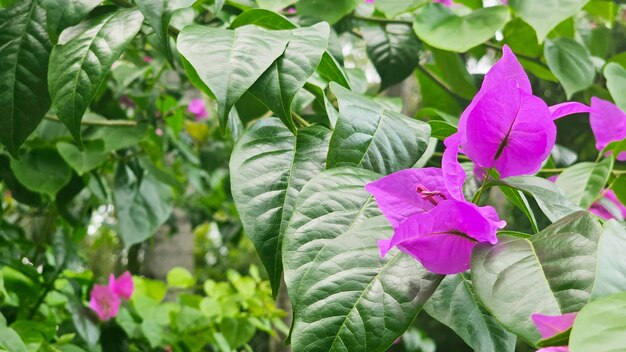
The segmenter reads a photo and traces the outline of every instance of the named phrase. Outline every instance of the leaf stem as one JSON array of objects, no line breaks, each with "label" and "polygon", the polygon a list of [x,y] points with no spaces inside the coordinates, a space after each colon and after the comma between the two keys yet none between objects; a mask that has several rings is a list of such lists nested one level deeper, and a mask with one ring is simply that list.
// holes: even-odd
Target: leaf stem
[{"label": "leaf stem", "polygon": [[[100,126],[107,126],[128,127],[133,127],[137,126],[137,122],[128,120],[106,120],[84,120],[80,123],[83,125]],[[52,121],[61,123],[60,119],[57,116],[48,114],[49,115],[45,115],[45,119]]]},{"label": "leaf stem", "polygon": [[298,114],[294,112],[291,112],[292,116],[298,123],[304,127],[309,127],[310,125],[310,123],[303,118]]},{"label": "leaf stem", "polygon": [[491,170],[492,172],[493,168],[489,168],[491,169],[488,169],[484,178],[482,184],[477,192],[474,196],[472,200],[472,203],[477,204],[479,203],[483,193],[484,189],[485,189],[491,175]]}]

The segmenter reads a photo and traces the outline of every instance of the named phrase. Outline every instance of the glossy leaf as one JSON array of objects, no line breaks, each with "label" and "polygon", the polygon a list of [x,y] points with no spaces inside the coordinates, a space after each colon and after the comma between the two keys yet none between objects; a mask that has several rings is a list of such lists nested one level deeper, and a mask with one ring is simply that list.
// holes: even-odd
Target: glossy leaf
[{"label": "glossy leaf", "polygon": [[330,136],[330,131],[319,125],[299,130],[296,137],[278,120],[273,118],[259,121],[241,137],[234,150],[230,162],[232,193],[245,230],[257,249],[269,275],[274,294],[277,294],[281,279],[282,271],[281,251],[284,233],[293,212],[297,195],[306,182],[324,169]]},{"label": "glossy leaf", "polygon": [[626,69],[620,65],[616,63],[608,63],[604,69],[604,75],[607,81],[607,87],[611,94],[617,106],[618,106],[624,111],[626,111]]},{"label": "glossy leaf", "polygon": [[335,168],[324,172],[313,179],[302,189],[296,202],[296,208],[285,236],[283,259],[285,267],[285,280],[294,311],[291,341],[294,350],[321,351],[339,350],[346,351],[385,351],[411,323],[424,302],[432,294],[442,277],[424,270],[416,260],[396,250],[382,259],[375,241],[391,236],[392,230],[386,219],[382,217],[373,199],[364,189],[364,184],[380,176],[367,170],[352,168]]},{"label": "glossy leaf", "polygon": [[501,186],[501,190],[507,199],[521,211],[522,211],[529,221],[534,232],[534,233],[539,232],[536,218],[532,209],[526,197],[522,191],[509,187],[505,186]]},{"label": "glossy leaf", "polygon": [[52,47],[44,25],[46,16],[45,11],[39,0],[22,0],[5,9],[0,9],[0,141],[14,157],[18,157],[18,149],[25,140],[36,128],[49,109],[51,103],[47,87],[47,75],[48,61]]},{"label": "glossy leaf", "polygon": [[178,36],[177,43],[178,50],[188,62],[187,70],[190,75],[199,78],[196,80],[192,79],[193,83],[210,95],[214,95],[218,103],[218,113],[221,127],[225,132],[229,112],[237,101],[272,64],[284,52],[290,36],[284,34],[280,35],[255,26],[246,26],[232,30],[194,25],[185,27]]},{"label": "glossy leaf", "polygon": [[626,263],[623,256],[626,250],[626,231],[616,220],[610,220],[604,224],[604,232],[598,245],[598,263],[597,267],[596,278],[592,292],[592,299],[610,295],[616,293],[626,291]]},{"label": "glossy leaf", "polygon": [[367,54],[381,77],[381,90],[402,81],[412,73],[419,63],[419,56],[421,49],[421,42],[418,40],[410,26],[402,24],[388,24],[384,25],[370,24],[360,26],[367,49]]},{"label": "glossy leaf", "polygon": [[153,29],[163,51],[168,58],[172,60],[172,55],[170,46],[169,29],[170,20],[174,12],[177,10],[189,7],[196,1],[194,0],[136,0],[135,2],[147,21]]},{"label": "glossy leaf", "polygon": [[256,1],[260,8],[267,9],[274,11],[278,11],[288,7],[289,6],[297,2],[297,0],[256,0]]},{"label": "glossy leaf", "polygon": [[319,74],[327,80],[330,81],[335,82],[344,87],[350,89],[350,84],[348,78],[346,74],[337,61],[332,55],[326,52],[323,56],[318,69]]},{"label": "glossy leaf", "polygon": [[465,16],[459,16],[446,7],[440,4],[427,4],[416,11],[413,27],[418,37],[431,46],[448,51],[465,52],[472,48],[485,42],[494,36],[497,31],[503,27],[510,19],[510,14],[508,8],[500,6],[478,9]]},{"label": "glossy leaf", "polygon": [[573,326],[570,338],[570,352],[584,352],[588,351],[601,352],[607,352],[622,351],[624,348],[624,337],[626,333],[626,292],[623,292],[605,297],[591,303],[579,312]]},{"label": "glossy leaf", "polygon": [[419,6],[425,3],[430,0],[376,0],[375,3],[376,8],[390,18],[392,18],[399,14],[412,11]]},{"label": "glossy leaf", "polygon": [[477,92],[473,79],[467,70],[466,64],[457,53],[431,48],[431,52],[434,60],[438,68],[438,74],[444,82],[448,84],[452,91],[463,98],[471,101]]},{"label": "glossy leaf", "polygon": [[64,32],[51,54],[48,78],[48,83],[54,109],[59,118],[67,127],[77,142],[82,143],[80,129],[83,116],[99,87],[105,79],[111,67],[137,33],[141,27],[143,17],[139,11],[128,9],[103,15],[83,23]]},{"label": "glossy leaf", "polygon": [[614,160],[611,156],[598,163],[586,162],[576,164],[568,168],[560,174],[556,181],[556,183],[564,192],[567,197],[574,203],[585,209],[589,208],[599,195],[603,189],[611,173],[614,164]]},{"label": "glossy leaf", "polygon": [[431,316],[449,327],[453,330],[472,348],[476,351],[493,352],[511,352],[515,350],[516,336],[501,327],[497,321],[476,299],[469,276],[464,274],[446,276],[433,295],[424,306],[424,310]]},{"label": "glossy leaf", "polygon": [[108,157],[108,153],[104,150],[105,146],[104,141],[100,140],[96,140],[94,141],[90,141],[85,144],[85,150],[81,151],[78,147],[71,143],[65,142],[59,142],[56,146],[62,158],[80,175],[90,171],[96,168],[106,161]]},{"label": "glossy leaf", "polygon": [[54,149],[42,148],[29,150],[19,161],[15,159],[11,159],[11,168],[19,182],[31,191],[45,194],[53,198],[58,191],[62,189],[71,180],[71,169]]},{"label": "glossy leaf", "polygon": [[291,114],[291,108],[292,102],[298,92],[304,85],[306,81],[315,71],[328,45],[328,39],[331,28],[323,22],[310,27],[295,29],[291,31],[291,38],[283,55],[278,58],[261,76],[248,91],[275,113],[292,131],[296,130]]},{"label": "glossy leaf", "polygon": [[501,235],[499,243],[495,245],[478,244],[472,255],[472,280],[477,295],[490,312],[508,329],[531,344],[536,344],[540,339],[539,333],[530,318],[531,314],[536,313],[555,315],[577,312],[590,300],[598,257],[597,244],[603,231],[596,217],[586,212],[578,212],[560,220],[529,239]]},{"label": "glossy leaf", "polygon": [[296,5],[296,10],[299,15],[311,17],[326,21],[331,24],[338,22],[342,18],[354,10],[363,1],[359,0],[340,0],[330,1],[308,0],[300,0]]},{"label": "glossy leaf", "polygon": [[384,175],[410,167],[417,162],[428,146],[430,131],[430,127],[426,123],[411,119],[401,114],[388,110],[379,104],[360,95],[352,92],[332,82],[331,87],[339,102],[339,118],[330,142],[330,148],[328,153],[327,168],[332,168],[340,166],[352,166],[364,168]]},{"label": "glossy leaf", "polygon": [[508,4],[512,8],[515,13],[534,28],[538,39],[541,44],[550,31],[563,21],[577,13],[590,0],[544,0],[540,1],[532,0],[509,0]]},{"label": "glossy leaf", "polygon": [[544,54],[549,68],[559,80],[563,86],[569,99],[575,93],[589,87],[593,84],[595,76],[595,69],[589,53],[586,48],[574,40],[569,38],[562,37],[552,40],[547,40],[544,46]]},{"label": "glossy leaf", "polygon": [[298,27],[287,18],[275,12],[263,9],[251,9],[243,12],[232,21],[229,28],[234,29],[252,24],[263,28],[275,30],[293,29]]},{"label": "glossy leaf", "polygon": [[52,41],[56,43],[62,31],[67,28],[76,25],[84,19],[89,13],[92,10],[102,2],[102,0],[42,0],[42,3],[46,10],[46,22],[48,32]]}]

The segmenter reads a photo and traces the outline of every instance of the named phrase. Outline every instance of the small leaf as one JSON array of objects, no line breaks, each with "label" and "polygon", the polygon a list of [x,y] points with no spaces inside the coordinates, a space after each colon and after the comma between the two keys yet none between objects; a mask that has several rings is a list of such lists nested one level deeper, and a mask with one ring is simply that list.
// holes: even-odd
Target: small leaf
[{"label": "small leaf", "polygon": [[607,81],[607,87],[616,104],[624,111],[626,111],[626,69],[620,65],[616,63],[608,63],[604,69],[604,75]]},{"label": "small leaf", "polygon": [[165,55],[171,60],[172,58],[172,54],[170,46],[169,29],[170,20],[175,11],[191,6],[196,0],[136,0],[135,2],[147,21],[154,30],[157,38]]},{"label": "small leaf", "polygon": [[71,170],[55,149],[41,148],[31,150],[23,156],[21,160],[11,159],[11,168],[19,181],[22,184],[28,189],[35,192],[46,194],[52,198],[54,198],[57,192],[63,188],[71,180]]},{"label": "small leaf", "polygon": [[46,10],[46,19],[47,29],[51,39],[55,44],[58,40],[59,36],[64,29],[76,25],[82,21],[89,13],[92,10],[102,2],[102,0],[42,0],[42,4]]},{"label": "small leaf", "polygon": [[80,175],[82,175],[96,168],[106,161],[108,157],[108,153],[104,149],[105,145],[103,140],[95,140],[94,141],[90,141],[85,144],[85,150],[82,151],[72,143],[64,142],[59,142],[56,146],[60,154],[67,163]]},{"label": "small leaf", "polygon": [[549,32],[566,19],[578,13],[589,0],[544,0],[540,1],[532,0],[509,0],[508,4],[512,8],[515,13],[534,28],[539,42],[543,42]]},{"label": "small leaf", "polygon": [[586,48],[574,40],[569,38],[560,37],[554,40],[546,40],[544,48],[544,54],[549,68],[559,80],[565,89],[568,99],[575,93],[590,87],[593,83],[595,76],[595,67],[589,53]]},{"label": "small leaf", "polygon": [[196,284],[196,280],[192,274],[186,269],[182,267],[173,267],[167,274],[166,278],[168,287],[187,288],[191,288]]},{"label": "small leaf", "polygon": [[416,11],[413,27],[418,37],[431,46],[448,51],[465,52],[472,48],[485,42],[494,36],[496,32],[510,20],[510,14],[507,7],[500,6],[478,9],[465,16],[459,16],[443,5],[430,3]]},{"label": "small leaf", "polygon": [[568,168],[557,178],[556,183],[570,200],[584,209],[588,209],[600,194],[609,178],[614,164],[614,160],[611,156],[598,163],[588,162],[578,163]]},{"label": "small leaf", "polygon": [[97,17],[65,31],[61,37],[57,46],[53,49],[50,59],[48,79],[49,90],[52,97],[53,107],[59,118],[68,128],[77,142],[82,145],[80,129],[83,116],[98,89],[107,76],[111,67],[140,29],[144,17],[137,11],[128,9],[114,12]]},{"label": "small leaf", "polygon": [[301,0],[296,3],[296,8],[299,15],[311,17],[326,21],[331,24],[334,24],[354,10],[363,0],[339,0],[329,1],[307,0]]},{"label": "small leaf", "polygon": [[585,352],[589,351],[598,352],[608,352],[623,351],[624,347],[624,338],[626,331],[626,292],[622,292],[616,294],[604,297],[587,305],[578,313],[571,332],[569,343],[571,352]]}]

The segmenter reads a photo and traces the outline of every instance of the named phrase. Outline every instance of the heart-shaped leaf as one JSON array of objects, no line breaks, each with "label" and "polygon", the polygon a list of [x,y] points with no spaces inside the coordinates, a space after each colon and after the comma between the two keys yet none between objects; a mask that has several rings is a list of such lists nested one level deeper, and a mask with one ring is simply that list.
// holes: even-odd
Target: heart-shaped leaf
[{"label": "heart-shaped leaf", "polygon": [[585,352],[589,351],[600,352],[612,352],[624,350],[624,337],[626,334],[626,292],[623,292],[605,297],[591,303],[580,311],[575,320],[569,340],[571,352]]},{"label": "heart-shaped leaf", "polygon": [[584,209],[588,209],[599,195],[608,180],[612,170],[615,158],[609,157],[598,163],[588,162],[584,162],[573,165],[560,174],[555,183],[563,190],[565,194],[573,203],[577,204]]},{"label": "heart-shaped leaf", "polygon": [[72,143],[64,142],[59,142],[56,146],[59,153],[68,164],[80,175],[90,171],[96,168],[108,159],[108,154],[104,149],[106,144],[101,140],[93,140],[95,141],[90,141],[85,144],[85,150],[82,151]]},{"label": "heart-shaped leaf", "polygon": [[172,59],[172,55],[170,47],[169,28],[170,19],[175,11],[184,8],[191,6],[196,0],[136,0],[135,2],[147,21],[154,30],[157,38],[165,55],[170,59]]},{"label": "heart-shaped leaf", "polygon": [[14,157],[18,157],[18,149],[25,140],[36,128],[44,116],[48,111],[51,104],[47,87],[48,61],[52,46],[44,25],[46,16],[45,11],[38,0],[22,0],[5,9],[0,9],[0,141]]},{"label": "heart-shaped leaf", "polygon": [[579,43],[572,39],[563,37],[552,40],[547,40],[544,46],[544,53],[548,66],[564,87],[564,88],[569,99],[575,93],[589,87],[593,84],[595,76],[595,67],[589,53],[586,48]]},{"label": "heart-shaped leaf", "polygon": [[579,311],[589,300],[593,286],[598,258],[597,246],[603,230],[596,217],[588,212],[577,212],[555,223],[529,239],[502,235],[497,245],[479,244],[474,250],[471,261],[472,273],[472,280],[476,294],[487,308],[503,326],[531,344],[536,344],[541,338],[530,317],[534,313],[557,315]]},{"label": "heart-shaped leaf", "polygon": [[350,166],[361,167],[384,175],[413,166],[419,159],[427,148],[430,135],[430,126],[423,122],[411,119],[401,114],[388,109],[378,103],[350,91],[332,82],[331,87],[339,102],[339,118],[331,139],[327,162],[327,168],[342,166]]},{"label": "heart-shaped leaf", "polygon": [[430,3],[416,11],[413,27],[418,37],[428,44],[436,48],[450,51],[465,52],[472,48],[485,42],[494,36],[496,32],[510,20],[510,13],[507,7],[499,6],[478,9],[465,16],[459,16],[446,7],[440,4]]},{"label": "heart-shaped leaf", "polygon": [[604,75],[607,81],[607,87],[611,94],[616,104],[624,111],[626,111],[626,94],[623,92],[626,92],[626,68],[616,63],[608,63],[604,69]]},{"label": "heart-shaped leaf", "polygon": [[374,172],[355,168],[335,168],[324,172],[309,182],[299,194],[294,212],[284,239],[283,258],[285,269],[285,280],[294,311],[291,341],[294,350],[321,351],[339,350],[346,351],[385,351],[412,322],[422,305],[430,296],[441,280],[441,276],[427,272],[417,261],[405,254],[395,251],[381,259],[376,240],[391,237],[392,230],[388,222],[380,213],[373,199],[364,189],[364,184],[379,177]]},{"label": "heart-shaped leaf", "polygon": [[55,197],[56,193],[69,183],[71,178],[71,170],[61,157],[56,150],[49,148],[39,148],[31,150],[23,156],[21,160],[11,159],[11,168],[19,182],[31,191],[46,194],[51,197]]},{"label": "heart-shaped leaf", "polygon": [[89,105],[114,63],[138,32],[143,21],[143,15],[138,11],[129,9],[110,13],[97,17],[65,31],[59,40],[59,44],[53,49],[50,59],[48,79],[49,90],[52,97],[53,107],[59,118],[67,127],[75,139],[82,145],[80,130],[82,118]]},{"label": "heart-shaped leaf", "polygon": [[540,1],[532,0],[509,0],[508,4],[512,8],[515,13],[534,28],[538,39],[540,43],[545,39],[549,32],[562,22],[580,11],[589,0],[544,0]]}]

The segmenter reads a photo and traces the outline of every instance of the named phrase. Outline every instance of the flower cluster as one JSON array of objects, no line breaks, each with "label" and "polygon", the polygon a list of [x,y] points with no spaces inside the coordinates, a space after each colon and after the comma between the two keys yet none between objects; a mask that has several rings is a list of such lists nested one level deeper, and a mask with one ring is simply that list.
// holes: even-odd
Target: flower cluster
[{"label": "flower cluster", "polygon": [[93,290],[92,288],[89,304],[90,308],[96,313],[100,320],[105,321],[117,316],[122,299],[129,300],[133,294],[134,288],[131,274],[129,272],[125,272],[117,278],[112,274],[109,276],[109,285],[94,285]]}]

